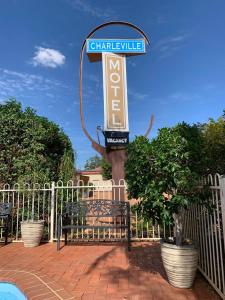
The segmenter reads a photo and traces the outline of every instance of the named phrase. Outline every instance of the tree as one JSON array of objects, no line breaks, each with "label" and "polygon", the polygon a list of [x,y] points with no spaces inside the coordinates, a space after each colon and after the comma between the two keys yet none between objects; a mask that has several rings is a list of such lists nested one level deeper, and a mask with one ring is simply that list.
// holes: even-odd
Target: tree
[{"label": "tree", "polygon": [[206,164],[205,168],[207,173],[216,174],[214,173],[225,174],[225,114],[221,117],[217,119],[219,120],[216,121],[212,119],[209,120],[209,122],[201,127],[203,136],[204,146],[204,155],[206,158]]},{"label": "tree", "polygon": [[73,178],[74,174],[74,159],[75,155],[73,149],[69,147],[66,149],[65,149],[64,153],[61,159],[59,167],[59,179],[63,181],[63,182],[67,182]]},{"label": "tree", "polygon": [[128,185],[128,191],[130,198],[134,198],[138,199],[151,179],[151,174],[150,170],[151,166],[150,161],[150,155],[151,147],[148,139],[144,136],[140,136],[135,138],[133,142],[130,143],[127,149],[127,160],[125,166],[125,178]]},{"label": "tree", "polygon": [[198,187],[198,181],[199,177],[203,172],[198,160],[202,160],[202,142],[200,130],[195,126],[191,126],[183,123],[171,128],[164,128],[160,129],[157,137],[150,142],[144,137],[137,137],[128,147],[128,156],[125,168],[126,172],[126,179],[128,186],[129,198],[139,198],[140,202],[138,206],[138,211],[141,212],[146,219],[153,219],[153,222],[157,221],[159,224],[164,222],[168,224],[174,224],[176,229],[176,244],[181,246],[182,240],[182,231],[181,208],[187,208],[193,203],[199,201],[204,202],[205,197],[204,192],[201,192]]},{"label": "tree", "polygon": [[54,123],[43,117],[38,116],[35,111],[28,107],[23,111],[20,103],[11,100],[0,105],[0,143],[1,147],[0,154],[0,184],[8,183],[12,184],[17,182],[40,183],[48,182],[52,180],[56,181],[60,179],[70,179],[74,169],[74,154],[70,140],[60,128]]},{"label": "tree", "polygon": [[110,164],[105,159],[100,157],[97,155],[94,156],[89,158],[86,162],[84,168],[86,170],[93,170],[99,167],[101,167],[102,171],[102,176],[104,180],[108,180],[112,178],[112,168]]},{"label": "tree", "polygon": [[108,162],[103,158],[101,160],[102,175],[104,180],[108,180],[112,179],[112,167],[110,163]]},{"label": "tree", "polygon": [[101,166],[101,157],[100,157],[97,155],[90,157],[86,162],[84,168],[86,170],[92,170],[96,169],[96,168]]}]

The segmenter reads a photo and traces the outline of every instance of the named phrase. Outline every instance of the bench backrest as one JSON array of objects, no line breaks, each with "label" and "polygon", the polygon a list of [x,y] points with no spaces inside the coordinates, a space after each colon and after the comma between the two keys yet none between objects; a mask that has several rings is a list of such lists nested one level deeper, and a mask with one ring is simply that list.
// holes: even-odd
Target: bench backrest
[{"label": "bench backrest", "polygon": [[5,217],[10,215],[11,213],[12,207],[12,203],[0,203],[0,217]]},{"label": "bench backrest", "polygon": [[129,203],[115,200],[109,200],[99,199],[97,200],[80,200],[76,202],[66,204],[66,214],[69,216],[73,216],[94,217],[119,217],[117,216],[123,217],[127,216],[128,211],[129,207]]}]

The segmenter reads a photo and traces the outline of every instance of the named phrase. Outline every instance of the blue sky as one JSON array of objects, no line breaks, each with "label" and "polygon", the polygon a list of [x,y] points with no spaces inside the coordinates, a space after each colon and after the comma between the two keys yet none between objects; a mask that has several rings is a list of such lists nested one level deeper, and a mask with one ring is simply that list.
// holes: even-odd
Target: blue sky
[{"label": "blue sky", "polygon": [[[77,167],[82,168],[86,159],[95,154],[81,129],[79,113],[79,98],[78,89],[80,48],[84,38],[94,27],[105,21],[114,20],[123,20],[134,23],[143,29],[150,39],[150,44],[146,55],[128,58],[127,65],[128,96],[130,133],[131,139],[136,135],[145,133],[147,128],[150,115],[154,113],[155,121],[151,136],[156,135],[158,127],[171,126],[178,122],[185,121],[189,123],[198,122],[206,122],[209,117],[218,118],[225,107],[225,2],[221,0],[210,1],[206,0],[174,1],[115,0],[111,1],[101,0],[47,0],[43,1],[31,0],[0,0],[0,102],[10,97],[14,97],[22,103],[23,107],[30,106],[36,110],[38,114],[45,116],[59,124],[69,136],[77,153]],[[102,68],[101,63],[89,63],[85,56],[84,69],[84,104],[86,124],[91,135],[96,138],[96,125],[103,125],[103,107]],[[111,38],[110,37],[124,38],[139,37],[132,30],[117,27],[100,31],[95,37]]]}]

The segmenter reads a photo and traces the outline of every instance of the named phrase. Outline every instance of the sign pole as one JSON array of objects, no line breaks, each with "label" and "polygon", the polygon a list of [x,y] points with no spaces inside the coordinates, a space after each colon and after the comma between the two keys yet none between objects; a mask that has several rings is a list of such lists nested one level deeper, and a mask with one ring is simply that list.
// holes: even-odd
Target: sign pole
[{"label": "sign pole", "polygon": [[126,161],[126,150],[124,149],[117,149],[115,150],[111,149],[108,154],[108,162],[109,160],[112,166],[112,178],[115,185],[115,186],[119,185],[119,187],[114,187],[113,190],[113,199],[118,199],[121,201],[125,201],[125,192],[124,188],[125,172],[124,166]]}]

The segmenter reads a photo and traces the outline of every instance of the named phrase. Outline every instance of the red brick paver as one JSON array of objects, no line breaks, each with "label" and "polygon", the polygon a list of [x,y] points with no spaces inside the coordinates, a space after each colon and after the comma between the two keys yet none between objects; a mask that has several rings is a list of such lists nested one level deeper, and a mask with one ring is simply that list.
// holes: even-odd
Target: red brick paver
[{"label": "red brick paver", "polygon": [[199,274],[192,289],[180,289],[172,287],[167,281],[160,256],[160,247],[158,243],[133,243],[131,253],[127,253],[126,246],[115,244],[84,244],[72,245],[64,247],[57,253],[55,244],[44,244],[35,248],[24,248],[22,243],[15,243],[0,247],[0,280],[4,280],[16,283],[25,293],[29,299],[39,300],[40,299],[79,299],[86,300],[88,299],[145,300],[216,300],[220,298],[211,290],[206,282]]}]

